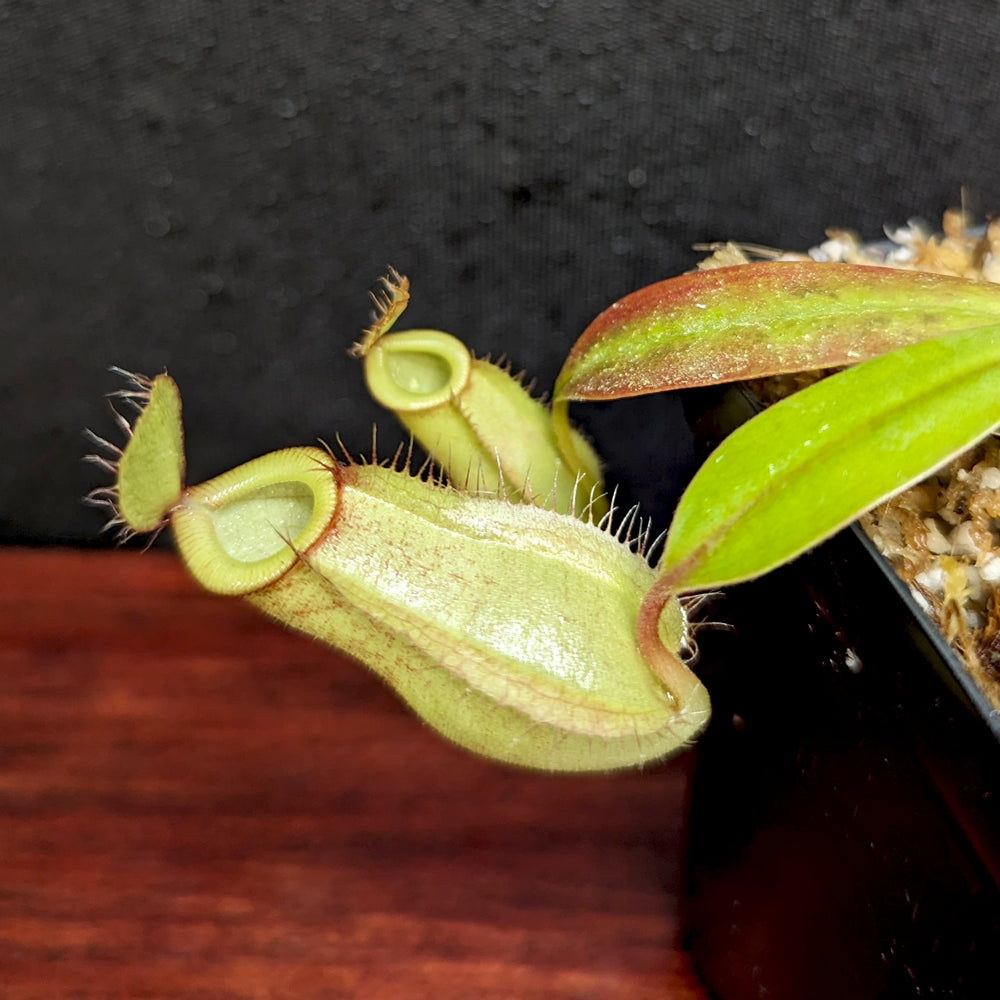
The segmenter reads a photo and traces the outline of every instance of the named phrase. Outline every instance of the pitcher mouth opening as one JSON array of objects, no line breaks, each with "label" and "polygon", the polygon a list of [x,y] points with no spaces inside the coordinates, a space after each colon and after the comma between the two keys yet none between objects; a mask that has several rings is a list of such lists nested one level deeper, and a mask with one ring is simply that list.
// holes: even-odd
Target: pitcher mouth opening
[{"label": "pitcher mouth opening", "polygon": [[372,396],[382,405],[399,412],[422,412],[448,403],[465,388],[470,376],[472,357],[463,343],[449,334],[433,330],[410,330],[388,335],[378,340],[365,356],[365,378]]},{"label": "pitcher mouth opening", "polygon": [[338,487],[331,457],[317,448],[289,448],[265,455],[186,491],[171,514],[171,525],[179,548],[191,573],[203,587],[219,594],[238,595],[250,593],[276,580],[296,563],[301,552],[316,542],[332,521],[336,510]]}]

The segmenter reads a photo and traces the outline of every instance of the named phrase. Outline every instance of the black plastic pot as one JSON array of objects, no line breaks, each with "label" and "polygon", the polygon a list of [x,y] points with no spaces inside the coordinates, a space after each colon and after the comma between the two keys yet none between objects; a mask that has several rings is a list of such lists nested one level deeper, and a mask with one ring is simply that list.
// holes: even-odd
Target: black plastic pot
[{"label": "black plastic pot", "polygon": [[1000,996],[1000,718],[892,571],[859,529],[850,529],[782,570],[728,591],[712,613],[733,626],[733,632],[705,630],[700,637],[700,672],[714,697],[714,720],[699,745],[691,812],[686,939],[707,986],[722,1000],[809,1000],[933,996],[971,999]]}]

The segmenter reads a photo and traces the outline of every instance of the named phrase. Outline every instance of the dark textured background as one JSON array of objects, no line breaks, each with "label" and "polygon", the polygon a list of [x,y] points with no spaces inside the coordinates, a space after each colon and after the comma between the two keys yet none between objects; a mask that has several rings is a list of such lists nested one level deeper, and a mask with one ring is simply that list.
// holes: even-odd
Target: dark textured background
[{"label": "dark textured background", "polygon": [[[389,262],[412,278],[413,304],[401,325],[434,325],[464,337],[477,351],[504,351],[548,388],[567,349],[593,316],[623,293],[693,265],[692,243],[729,237],[791,247],[815,244],[829,224],[853,226],[869,237],[919,211],[934,221],[966,184],[984,212],[998,205],[1000,122],[993,79],[1000,42],[1000,7],[993,2],[782,0],[639,2],[542,0],[501,3],[361,0],[276,2],[0,0],[0,373],[0,541],[91,543],[103,519],[77,499],[102,477],[80,461],[83,427],[113,431],[101,394],[118,387],[109,363],[151,374],[168,367],[185,395],[190,481],[213,475],[266,450],[340,433],[350,449],[365,449],[374,419],[393,443],[402,436],[370,403],[345,349],[368,319],[367,291]],[[578,409],[615,469],[631,461],[636,495],[668,499],[689,468],[676,401],[659,399]],[[659,488],[642,470],[655,458],[667,470]]]}]

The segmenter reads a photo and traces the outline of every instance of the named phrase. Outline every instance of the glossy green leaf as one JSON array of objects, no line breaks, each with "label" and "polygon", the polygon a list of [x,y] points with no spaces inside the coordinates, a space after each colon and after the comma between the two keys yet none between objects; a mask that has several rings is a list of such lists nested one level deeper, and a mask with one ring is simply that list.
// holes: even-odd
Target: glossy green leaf
[{"label": "glossy green leaf", "polygon": [[890,495],[915,482],[1000,425],[1000,323],[912,345],[838,373],[765,410],[725,439],[696,475],[680,501],[668,537],[659,570],[679,592],[711,588],[755,577],[799,555]]},{"label": "glossy green leaf", "polygon": [[1000,321],[1000,285],[914,271],[855,265],[808,262],[762,262],[681,275],[633,292],[599,315],[574,345],[557,380],[554,394],[556,401],[613,399],[684,387],[720,383],[781,373],[853,364],[915,342]]}]

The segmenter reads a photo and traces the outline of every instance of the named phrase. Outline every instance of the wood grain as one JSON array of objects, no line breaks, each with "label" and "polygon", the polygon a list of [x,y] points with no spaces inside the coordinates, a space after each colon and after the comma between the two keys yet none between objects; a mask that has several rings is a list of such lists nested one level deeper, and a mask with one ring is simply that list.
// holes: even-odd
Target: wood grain
[{"label": "wood grain", "polygon": [[517,772],[470,757],[439,740],[358,665],[258,617],[241,603],[200,593],[168,553],[0,550],[0,979],[5,997],[24,1000],[400,998],[705,998],[676,935],[687,768],[684,758],[643,774],[569,779]]}]

